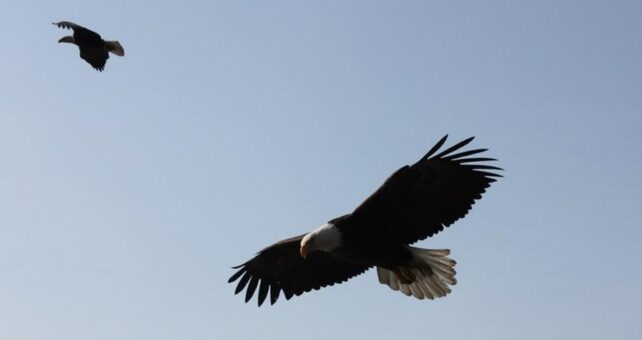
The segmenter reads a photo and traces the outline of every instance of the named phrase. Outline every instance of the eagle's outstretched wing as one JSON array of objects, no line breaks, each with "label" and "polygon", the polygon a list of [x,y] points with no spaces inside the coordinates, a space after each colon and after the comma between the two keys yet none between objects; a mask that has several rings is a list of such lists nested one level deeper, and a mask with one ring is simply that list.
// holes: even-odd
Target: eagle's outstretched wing
[{"label": "eagle's outstretched wing", "polygon": [[343,282],[366,271],[368,267],[343,262],[324,252],[316,252],[310,253],[305,260],[299,253],[300,242],[305,235],[294,237],[280,241],[260,251],[255,257],[243,264],[233,268],[239,270],[227,282],[233,282],[240,278],[235,291],[236,295],[247,287],[244,301],[249,302],[258,286],[258,306],[262,304],[270,291],[270,303],[274,304],[282,291],[286,299],[290,299],[294,295],[301,295],[302,293]]},{"label": "eagle's outstretched wing", "polygon": [[497,177],[503,177],[493,171],[503,169],[482,163],[496,159],[481,157],[468,157],[486,151],[486,149],[478,149],[456,152],[472,141],[473,136],[441,152],[437,153],[448,137],[444,136],[426,155],[413,165],[403,167],[390,176],[381,187],[363,202],[339,227],[345,235],[352,235],[366,240],[369,238],[387,240],[392,243],[410,244],[436,234],[457,220],[465,216],[475,202]]}]

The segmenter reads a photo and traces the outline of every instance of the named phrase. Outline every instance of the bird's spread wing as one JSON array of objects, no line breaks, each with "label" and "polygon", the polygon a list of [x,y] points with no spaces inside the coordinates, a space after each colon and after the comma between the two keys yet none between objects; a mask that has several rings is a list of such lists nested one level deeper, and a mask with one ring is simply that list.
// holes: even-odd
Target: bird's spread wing
[{"label": "bird's spread wing", "polygon": [[271,305],[275,303],[282,291],[286,299],[290,299],[294,295],[298,296],[313,289],[317,290],[323,287],[343,282],[366,271],[369,267],[350,264],[336,259],[326,252],[314,252],[309,254],[306,259],[302,258],[299,252],[300,242],[304,235],[291,238],[281,241],[260,251],[254,258],[243,264],[233,268],[239,270],[228,280],[229,284],[239,279],[235,293],[237,294],[247,287],[245,295],[245,302],[250,301],[258,286],[258,306],[263,303],[269,292]]},{"label": "bird's spread wing", "polygon": [[446,140],[446,135],[423,157],[415,164],[401,168],[387,179],[385,183],[353,212],[348,219],[344,233],[364,238],[373,237],[409,244],[433,235],[466,215],[474,203],[499,175],[493,172],[501,168],[480,163],[495,160],[491,158],[469,157],[486,151],[486,149],[477,149],[466,151],[458,151],[473,140],[473,136],[441,152],[437,153]]},{"label": "bird's spread wing", "polygon": [[107,51],[99,49],[86,48],[80,47],[80,57],[89,63],[93,67],[97,70],[103,71],[104,67],[109,56]]},{"label": "bird's spread wing", "polygon": [[53,23],[60,28],[71,29],[74,31],[74,39],[78,45],[84,45],[90,47],[101,48],[103,43],[101,36],[99,34],[84,27],[71,22],[65,21]]},{"label": "bird's spread wing", "polygon": [[72,22],[66,21],[62,21],[57,23],[52,23],[55,25],[59,27],[60,28],[77,30],[76,29],[86,30],[87,29],[83,27]]}]

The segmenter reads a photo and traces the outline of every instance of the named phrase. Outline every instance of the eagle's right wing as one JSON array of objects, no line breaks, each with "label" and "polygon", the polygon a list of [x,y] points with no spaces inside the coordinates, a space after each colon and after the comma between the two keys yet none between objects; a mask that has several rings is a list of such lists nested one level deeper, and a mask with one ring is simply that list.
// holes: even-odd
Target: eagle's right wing
[{"label": "eagle's right wing", "polygon": [[270,303],[274,304],[282,291],[286,299],[290,299],[294,295],[298,296],[302,293],[343,282],[366,271],[369,267],[356,265],[341,261],[326,252],[312,252],[304,260],[299,252],[301,239],[306,235],[302,235],[280,241],[262,250],[253,258],[247,262],[234,268],[239,270],[228,280],[229,284],[240,278],[235,291],[236,295],[247,286],[245,297],[246,303],[251,299],[257,287],[259,288],[258,297],[258,305],[262,305],[270,290]]}]

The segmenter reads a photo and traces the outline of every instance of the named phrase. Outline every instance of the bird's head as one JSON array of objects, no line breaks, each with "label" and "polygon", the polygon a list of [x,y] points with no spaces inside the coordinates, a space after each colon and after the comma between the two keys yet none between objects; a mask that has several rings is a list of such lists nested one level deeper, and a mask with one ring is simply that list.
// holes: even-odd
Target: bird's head
[{"label": "bird's head", "polygon": [[66,36],[62,38],[57,42],[60,43],[75,43],[73,36]]},{"label": "bird's head", "polygon": [[326,223],[304,236],[300,244],[300,253],[303,258],[307,258],[309,254],[315,251],[324,251],[329,252],[341,245],[341,235],[339,230],[331,223]]}]

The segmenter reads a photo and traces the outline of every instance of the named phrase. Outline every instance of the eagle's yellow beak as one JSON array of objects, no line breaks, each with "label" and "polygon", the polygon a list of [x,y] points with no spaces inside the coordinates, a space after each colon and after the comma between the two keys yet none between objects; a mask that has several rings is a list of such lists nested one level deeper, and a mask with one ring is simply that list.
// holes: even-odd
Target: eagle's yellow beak
[{"label": "eagle's yellow beak", "polygon": [[300,249],[300,254],[304,259],[307,258],[307,251],[305,247],[306,246],[301,246]]}]

